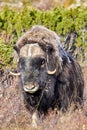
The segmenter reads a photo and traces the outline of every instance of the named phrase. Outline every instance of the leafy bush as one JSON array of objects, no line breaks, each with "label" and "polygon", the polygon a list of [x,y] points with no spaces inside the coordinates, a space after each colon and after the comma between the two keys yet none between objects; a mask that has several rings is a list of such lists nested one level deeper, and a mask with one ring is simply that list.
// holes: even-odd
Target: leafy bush
[{"label": "leafy bush", "polygon": [[[0,12],[0,62],[1,60],[0,66],[2,66],[1,63],[5,64],[5,66],[8,66],[11,62],[11,55],[13,52],[12,46],[16,43],[17,40],[23,33],[34,25],[38,24],[43,25],[54,31],[56,31],[58,35],[59,35],[63,38],[62,41],[64,41],[67,34],[72,31],[72,32],[76,32],[78,35],[76,39],[76,43],[75,44],[76,48],[77,48],[83,51],[81,51],[81,55],[82,59],[80,57],[81,62],[83,62],[84,57],[86,61],[87,49],[87,8],[83,8],[79,7],[74,9],[70,9],[68,10],[64,8],[56,8],[52,10],[46,11],[41,11],[34,8],[29,8],[27,5],[20,10],[10,9],[7,7],[3,8]],[[78,51],[78,55],[79,53],[80,51]]]},{"label": "leafy bush", "polygon": [[12,57],[13,49],[12,45],[8,44],[4,44],[4,43],[1,39],[0,41],[0,69],[3,67],[9,66],[12,60],[13,56]]}]

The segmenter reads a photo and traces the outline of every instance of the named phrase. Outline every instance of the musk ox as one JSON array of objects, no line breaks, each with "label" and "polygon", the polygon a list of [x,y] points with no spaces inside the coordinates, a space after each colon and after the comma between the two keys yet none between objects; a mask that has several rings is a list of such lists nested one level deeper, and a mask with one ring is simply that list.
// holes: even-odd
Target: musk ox
[{"label": "musk ox", "polygon": [[25,101],[26,101],[28,108],[32,111],[38,110],[38,112],[43,113],[47,113],[48,109],[50,108],[54,109],[55,107],[60,110],[60,109],[65,111],[72,102],[76,104],[82,102],[83,98],[83,93],[84,87],[83,76],[81,68],[79,64],[73,59],[71,55],[64,50],[61,45],[59,37],[56,33],[42,26],[36,25],[29,30],[19,39],[14,48],[16,50],[18,57],[18,64],[20,72],[23,92]]}]

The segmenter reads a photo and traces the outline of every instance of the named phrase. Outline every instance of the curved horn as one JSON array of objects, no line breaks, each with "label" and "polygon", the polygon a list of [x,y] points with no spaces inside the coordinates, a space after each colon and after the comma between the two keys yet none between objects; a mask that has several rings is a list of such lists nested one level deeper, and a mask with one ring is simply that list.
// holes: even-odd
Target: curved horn
[{"label": "curved horn", "polygon": [[20,76],[20,71],[19,73],[15,73],[10,71],[10,74],[14,76]]},{"label": "curved horn", "polygon": [[52,75],[56,73],[56,69],[52,70],[54,71],[47,70],[47,73],[50,75]]}]

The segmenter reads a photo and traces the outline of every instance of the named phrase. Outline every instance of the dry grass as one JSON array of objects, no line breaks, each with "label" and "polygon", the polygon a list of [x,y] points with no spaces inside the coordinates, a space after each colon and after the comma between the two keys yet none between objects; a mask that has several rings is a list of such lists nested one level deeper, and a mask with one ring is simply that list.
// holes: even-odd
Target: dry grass
[{"label": "dry grass", "polygon": [[[2,88],[0,92],[0,130],[32,130],[35,128],[32,128],[31,123],[31,115],[29,111],[27,110],[26,109],[23,102],[23,97],[21,93],[21,89],[19,87],[19,82],[18,78],[14,78],[14,80],[10,78],[9,79],[10,83],[10,87],[6,80],[3,84],[0,84],[0,88]],[[80,108],[74,111],[72,111],[72,107],[65,113],[63,113],[59,111],[58,110],[57,115],[55,111],[49,111],[46,117],[43,117],[43,116],[39,119],[38,117],[37,125],[38,123],[38,127],[37,130],[72,130],[87,130],[87,82],[86,84],[87,76],[87,70],[86,66],[83,70],[84,74],[85,85],[84,98],[84,104],[83,109]]]}]

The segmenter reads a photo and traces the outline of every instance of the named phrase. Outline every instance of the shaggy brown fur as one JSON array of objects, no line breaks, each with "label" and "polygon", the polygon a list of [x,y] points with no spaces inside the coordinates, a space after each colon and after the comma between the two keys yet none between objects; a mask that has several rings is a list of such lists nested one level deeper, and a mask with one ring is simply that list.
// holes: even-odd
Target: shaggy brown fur
[{"label": "shaggy brown fur", "polygon": [[56,64],[57,68],[56,68],[58,72],[58,74],[61,69],[61,64],[62,60],[60,56],[59,51],[57,48],[59,48],[57,47],[61,45],[59,38],[60,39],[55,32],[52,31],[42,26],[39,26],[37,25],[33,27],[22,36],[18,41],[15,47],[15,48],[17,51],[18,52],[24,45],[34,43],[39,43],[39,45],[43,47],[44,50],[46,50],[46,45],[50,45],[48,44],[52,45],[52,47],[54,50],[53,54],[54,56],[55,54],[56,62],[60,64]]}]

